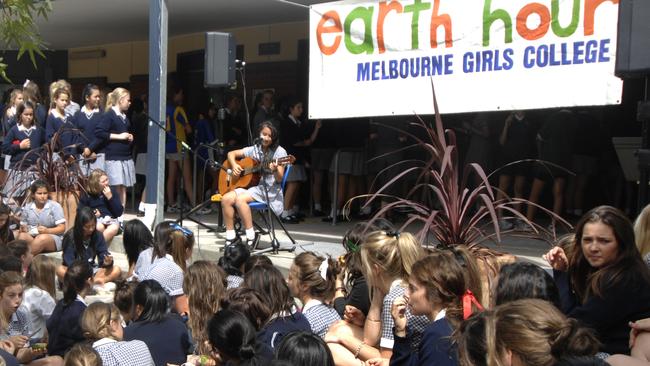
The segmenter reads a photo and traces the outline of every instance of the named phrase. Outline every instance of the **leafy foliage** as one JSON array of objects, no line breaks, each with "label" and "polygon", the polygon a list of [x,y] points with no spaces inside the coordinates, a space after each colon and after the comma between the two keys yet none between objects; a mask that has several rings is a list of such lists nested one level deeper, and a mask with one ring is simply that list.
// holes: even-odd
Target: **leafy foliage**
[{"label": "leafy foliage", "polygon": [[[45,58],[42,49],[46,48],[36,25],[36,19],[41,17],[47,20],[48,14],[52,9],[50,0],[0,0],[0,43],[3,48],[13,48],[18,49],[18,54],[17,59],[20,59],[26,52],[35,68],[36,66],[36,54]],[[9,82],[6,72],[8,66],[0,56],[0,77]]]},{"label": "leafy foliage", "polygon": [[[383,170],[380,175],[400,164],[416,165],[405,169],[372,194],[366,195],[369,204],[376,199],[387,199],[391,201],[379,210],[374,218],[382,216],[390,210],[405,209],[411,212],[401,229],[418,222],[422,224],[422,228],[417,235],[422,243],[426,243],[431,235],[441,246],[467,245],[471,249],[478,250],[479,244],[487,240],[495,240],[501,242],[502,233],[499,227],[499,212],[508,220],[518,219],[530,228],[529,235],[549,240],[555,239],[555,235],[537,224],[528,220],[518,209],[527,205],[534,205],[558,222],[570,227],[569,223],[545,208],[524,199],[509,198],[497,199],[497,189],[491,186],[489,179],[482,167],[475,163],[469,164],[461,171],[458,155],[455,131],[448,129],[444,129],[432,84],[435,115],[434,123],[428,124],[417,115],[418,122],[411,124],[423,132],[423,137],[386,125],[381,126],[397,130],[411,138],[415,143],[400,150],[416,148],[426,152],[424,159],[400,162]],[[402,178],[414,174],[418,176],[416,183],[403,198],[384,193],[390,186],[396,184],[403,184]],[[479,184],[472,185],[475,181],[474,177],[478,177]]]}]

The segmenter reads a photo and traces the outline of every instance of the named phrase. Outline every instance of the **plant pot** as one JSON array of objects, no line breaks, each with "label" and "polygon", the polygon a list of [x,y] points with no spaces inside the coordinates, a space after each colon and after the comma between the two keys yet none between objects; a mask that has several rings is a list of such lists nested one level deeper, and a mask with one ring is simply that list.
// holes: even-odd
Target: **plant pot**
[{"label": "plant pot", "polygon": [[79,201],[78,200],[78,193],[66,192],[50,192],[49,195],[51,200],[58,202],[63,208],[64,216],[66,220],[66,231],[73,227],[76,216]]}]

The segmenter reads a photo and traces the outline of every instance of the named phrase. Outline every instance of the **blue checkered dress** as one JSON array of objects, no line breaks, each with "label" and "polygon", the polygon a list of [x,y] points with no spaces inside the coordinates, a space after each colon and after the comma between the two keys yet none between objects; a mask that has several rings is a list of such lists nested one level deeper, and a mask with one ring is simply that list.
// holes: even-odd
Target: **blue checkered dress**
[{"label": "blue checkered dress", "polygon": [[330,326],[341,319],[341,317],[335,309],[325,304],[318,300],[312,299],[305,304],[302,313],[307,319],[313,332],[322,338],[324,338]]},{"label": "blue checkered dress", "polygon": [[[382,326],[380,346],[384,348],[393,349],[394,337],[393,331],[394,325],[394,321],[391,314],[391,308],[394,300],[399,297],[404,295],[406,289],[400,285],[402,281],[395,281],[391,286],[389,293],[384,297],[381,315],[381,322]],[[428,318],[424,316],[416,316],[412,315],[410,310],[407,306],[406,314],[407,322],[407,328],[411,347],[414,351],[418,350],[425,329],[430,322]]]},{"label": "blue checkered dress", "polygon": [[168,257],[161,258],[156,258],[150,266],[146,268],[144,273],[138,278],[142,281],[151,279],[159,282],[169,296],[179,296],[184,294],[183,289],[183,281],[184,275],[182,270],[173,260]]},{"label": "blue checkered dress", "polygon": [[144,342],[138,340],[128,341],[121,341],[119,342],[109,338],[104,338],[93,343],[93,348],[99,353],[103,366],[155,366],[153,359],[148,348]]}]

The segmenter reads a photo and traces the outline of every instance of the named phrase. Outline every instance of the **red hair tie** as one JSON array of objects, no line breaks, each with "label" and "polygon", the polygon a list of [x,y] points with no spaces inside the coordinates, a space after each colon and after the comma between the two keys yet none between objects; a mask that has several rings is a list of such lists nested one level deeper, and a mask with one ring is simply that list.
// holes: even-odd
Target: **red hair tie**
[{"label": "red hair tie", "polygon": [[472,303],[478,308],[478,310],[483,311],[484,309],[480,303],[477,300],[472,292],[468,288],[462,297],[463,309],[463,319],[465,320],[471,316],[472,312]]}]

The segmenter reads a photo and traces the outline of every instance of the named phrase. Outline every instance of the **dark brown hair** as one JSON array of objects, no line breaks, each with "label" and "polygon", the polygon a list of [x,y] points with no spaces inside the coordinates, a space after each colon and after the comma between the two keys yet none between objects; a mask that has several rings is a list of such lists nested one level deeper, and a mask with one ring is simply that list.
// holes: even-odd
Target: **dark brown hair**
[{"label": "dark brown hair", "polygon": [[[576,248],[570,258],[568,270],[573,288],[579,298],[583,302],[592,295],[601,297],[605,285],[612,286],[627,279],[641,280],[650,283],[650,272],[636,247],[634,233],[632,225],[628,218],[619,210],[610,206],[599,206],[586,213],[576,226],[576,235],[575,242]],[[612,229],[618,245],[617,256],[613,262],[601,268],[593,268],[585,258],[582,248],[583,233],[585,224],[600,223],[608,226]]]},{"label": "dark brown hair", "polygon": [[265,304],[261,295],[256,291],[252,289],[244,287],[235,288],[227,290],[225,296],[220,300],[221,308],[239,312],[243,314],[248,318],[258,331],[264,326],[272,314],[270,308]]},{"label": "dark brown hair", "polygon": [[[298,268],[297,278],[300,284],[307,287],[309,295],[316,299],[323,300],[332,298],[335,290],[336,278],[340,270],[337,262],[329,257],[325,258],[312,252],[303,252],[294,258],[293,264]],[[327,260],[327,269],[324,277],[321,273],[319,267]]]},{"label": "dark brown hair", "polygon": [[283,312],[291,313],[292,308],[295,304],[294,298],[291,296],[290,291],[282,273],[273,265],[263,264],[254,267],[244,275],[243,287],[250,288],[258,292],[273,314],[277,314]]}]

